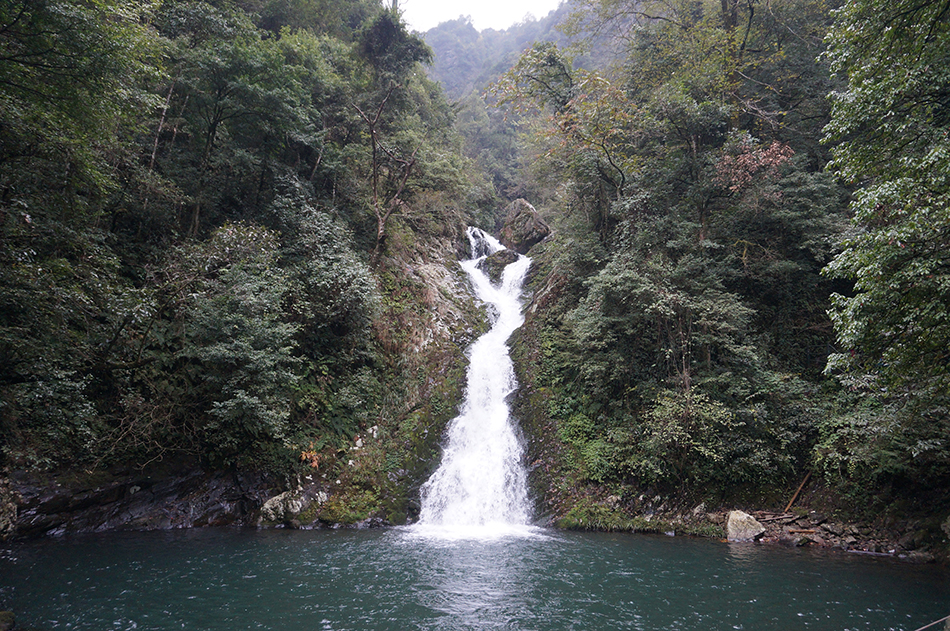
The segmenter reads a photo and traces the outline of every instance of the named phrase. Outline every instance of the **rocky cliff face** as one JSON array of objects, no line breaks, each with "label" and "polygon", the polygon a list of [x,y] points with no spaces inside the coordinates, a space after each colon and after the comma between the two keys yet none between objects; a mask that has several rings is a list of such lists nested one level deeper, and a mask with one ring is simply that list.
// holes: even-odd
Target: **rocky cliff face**
[{"label": "rocky cliff face", "polygon": [[539,243],[551,233],[550,228],[531,204],[523,199],[517,199],[508,206],[505,212],[505,217],[499,240],[506,247],[521,254],[526,254],[530,248]]},{"label": "rocky cliff face", "polygon": [[63,534],[69,532],[96,532],[112,530],[148,530],[230,525],[253,525],[258,519],[263,501],[271,495],[280,482],[265,475],[224,472],[208,473],[192,467],[185,467],[174,470],[164,469],[151,472],[83,475],[55,478],[18,473],[13,476],[11,484],[19,496],[15,535],[20,538]]}]

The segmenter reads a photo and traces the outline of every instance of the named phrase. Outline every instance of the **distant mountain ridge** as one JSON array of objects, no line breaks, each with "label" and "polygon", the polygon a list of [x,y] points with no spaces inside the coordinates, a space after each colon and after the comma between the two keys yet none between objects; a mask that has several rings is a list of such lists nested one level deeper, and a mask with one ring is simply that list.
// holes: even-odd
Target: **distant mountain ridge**
[{"label": "distant mountain ridge", "polygon": [[553,41],[565,46],[569,39],[555,28],[570,12],[570,2],[563,2],[558,8],[542,18],[535,20],[527,20],[504,30],[486,29],[478,32],[469,17],[462,17],[442,23],[424,33],[423,37],[435,53],[435,60],[428,70],[429,77],[441,83],[448,97],[456,101],[474,91],[483,89],[514,64],[521,52],[536,41]]}]

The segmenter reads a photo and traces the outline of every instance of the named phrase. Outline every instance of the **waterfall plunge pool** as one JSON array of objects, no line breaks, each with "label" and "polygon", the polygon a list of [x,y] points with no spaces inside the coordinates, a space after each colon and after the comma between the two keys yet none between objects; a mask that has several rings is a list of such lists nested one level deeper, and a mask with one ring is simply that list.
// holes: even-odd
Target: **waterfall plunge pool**
[{"label": "waterfall plunge pool", "polygon": [[246,629],[381,630],[658,630],[662,629],[829,630],[915,630],[950,613],[950,573],[945,567],[907,565],[894,559],[677,537],[563,532],[526,527],[481,538],[416,527],[381,530],[335,530],[313,531],[214,529],[70,536],[0,546],[0,609],[13,609],[20,625],[37,629],[234,631]]},{"label": "waterfall plunge pool", "polygon": [[950,575],[945,568],[904,565],[888,559],[692,539],[547,531],[527,525],[530,512],[520,449],[505,400],[516,386],[506,339],[521,323],[520,287],[530,261],[522,257],[506,268],[501,283],[495,285],[477,268],[481,258],[502,248],[496,240],[476,229],[469,229],[474,259],[463,263],[477,297],[494,309],[492,328],[473,345],[465,402],[449,427],[442,463],[423,488],[421,521],[416,526],[378,531],[204,530],[74,536],[0,546],[0,610],[13,609],[20,625],[37,629],[238,631],[243,629],[360,631],[459,630],[565,631],[570,630],[674,630],[915,630],[950,613]]}]

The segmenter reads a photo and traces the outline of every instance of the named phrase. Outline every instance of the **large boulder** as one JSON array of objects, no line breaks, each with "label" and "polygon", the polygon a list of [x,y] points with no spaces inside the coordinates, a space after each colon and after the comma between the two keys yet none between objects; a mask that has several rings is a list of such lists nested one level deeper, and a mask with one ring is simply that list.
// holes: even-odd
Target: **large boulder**
[{"label": "large boulder", "polygon": [[502,249],[488,256],[478,264],[478,268],[482,270],[489,277],[492,282],[497,284],[501,279],[506,266],[518,260],[518,254],[511,250],[507,249]]},{"label": "large boulder", "polygon": [[261,509],[262,517],[266,520],[272,522],[282,522],[291,520],[304,510],[308,504],[299,492],[295,491],[287,491],[276,496],[269,498],[263,505]]},{"label": "large boulder", "polygon": [[765,527],[753,517],[745,512],[735,510],[729,512],[727,516],[727,539],[730,541],[754,541],[760,538],[766,531]]},{"label": "large boulder", "polygon": [[522,254],[526,254],[531,247],[546,238],[551,232],[550,228],[544,221],[532,205],[523,199],[517,199],[508,206],[499,241],[508,248]]},{"label": "large boulder", "polygon": [[312,523],[316,517],[315,509],[327,501],[328,494],[316,485],[310,485],[306,488],[301,488],[284,492],[268,499],[261,508],[261,516],[264,523],[279,524],[288,524],[296,526]]}]

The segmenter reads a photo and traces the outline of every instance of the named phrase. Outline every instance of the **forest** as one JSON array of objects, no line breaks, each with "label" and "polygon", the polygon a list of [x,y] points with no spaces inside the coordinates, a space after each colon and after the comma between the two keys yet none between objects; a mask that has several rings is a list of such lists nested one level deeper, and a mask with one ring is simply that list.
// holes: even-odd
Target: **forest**
[{"label": "forest", "polygon": [[375,515],[395,523],[412,517],[417,488],[437,456],[439,435],[458,404],[464,353],[481,316],[452,261],[465,256],[465,225],[498,233],[511,200],[526,198],[552,228],[552,236],[533,248],[525,324],[512,341],[521,388],[516,400],[539,510],[566,526],[611,528],[642,509],[645,495],[683,503],[781,505],[808,479],[813,501],[850,515],[915,514],[935,541],[950,508],[950,6],[948,0],[573,0],[544,19],[481,34],[462,18],[422,34],[409,31],[397,6],[374,0],[13,0],[0,5],[0,461],[5,474],[84,475],[178,463],[205,468],[266,471],[287,484],[313,472],[339,480],[322,520],[347,523]]}]

